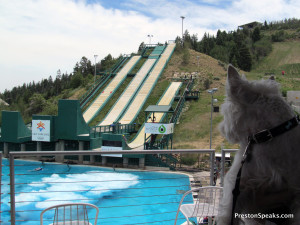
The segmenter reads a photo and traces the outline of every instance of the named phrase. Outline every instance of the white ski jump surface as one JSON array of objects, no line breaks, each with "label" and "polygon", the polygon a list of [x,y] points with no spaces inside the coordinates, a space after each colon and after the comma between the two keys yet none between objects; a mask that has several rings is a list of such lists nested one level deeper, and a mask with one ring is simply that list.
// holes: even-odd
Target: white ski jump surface
[{"label": "white ski jump surface", "polygon": [[128,73],[140,58],[140,56],[133,56],[126,64],[116,75],[113,80],[109,83],[102,93],[100,94],[99,95],[87,109],[83,114],[84,120],[88,123],[92,120],[99,110],[110,96],[120,84]]},{"label": "white ski jump surface", "polygon": [[175,47],[175,43],[173,44],[169,44],[162,54],[158,61],[149,75],[136,95],[135,99],[133,101],[119,121],[122,124],[128,124],[132,123],[134,119],[135,119],[141,108],[151,91],[156,82],[158,77],[163,69],[166,63],[173,51]]},{"label": "white ski jump surface", "polygon": [[151,68],[156,61],[156,59],[148,59],[143,65],[141,68],[130,83],[126,89],[111,109],[102,122],[97,125],[97,126],[110,125],[118,119],[121,115],[121,114],[129,103],[132,98],[132,97],[140,86],[143,81]]}]

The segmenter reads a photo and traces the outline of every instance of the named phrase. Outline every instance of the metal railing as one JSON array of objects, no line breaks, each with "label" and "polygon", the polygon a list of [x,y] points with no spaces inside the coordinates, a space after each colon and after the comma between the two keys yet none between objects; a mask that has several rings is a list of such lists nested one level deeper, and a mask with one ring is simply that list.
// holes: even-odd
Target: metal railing
[{"label": "metal railing", "polygon": [[222,149],[221,152],[222,155],[221,160],[221,165],[220,184],[222,186],[224,186],[224,184],[225,170],[226,170],[225,165],[226,160],[225,159],[225,154],[228,153],[235,153],[240,149]]},{"label": "metal railing", "polygon": [[99,137],[100,137],[102,133],[113,133],[120,134],[136,132],[136,125],[135,123],[127,124],[118,124],[119,123],[115,124],[101,126],[97,126],[91,127],[90,132],[90,137],[94,138]]},{"label": "metal railing", "polygon": [[[216,179],[215,168],[215,149],[187,149],[183,150],[146,150],[134,151],[130,150],[112,151],[47,151],[39,152],[33,151],[29,152],[9,152],[9,182],[4,182],[9,184],[10,192],[5,194],[9,194],[10,198],[9,204],[10,208],[9,211],[3,211],[3,200],[7,201],[7,197],[3,198],[3,192],[7,192],[6,188],[2,189],[3,183],[2,176],[0,178],[0,198],[1,202],[0,209],[0,224],[10,224],[14,225],[21,224],[29,224],[24,219],[18,218],[23,213],[27,214],[28,218],[30,214],[38,213],[43,210],[35,209],[23,209],[18,206],[34,203],[39,204],[49,204],[57,202],[61,203],[67,201],[64,199],[44,199],[38,200],[35,198],[30,199],[24,195],[33,196],[38,193],[42,193],[49,196],[54,195],[60,191],[68,197],[70,193],[75,198],[68,200],[77,201],[85,201],[94,200],[94,197],[86,198],[76,198],[81,192],[95,192],[96,195],[104,191],[116,192],[121,191],[116,182],[130,182],[129,178],[125,180],[124,179],[90,180],[68,181],[55,180],[55,177],[51,180],[48,179],[55,174],[55,176],[74,176],[82,173],[71,173],[69,169],[63,172],[53,172],[46,170],[37,172],[34,168],[34,173],[29,172],[28,167],[24,167],[14,160],[27,157],[33,158],[54,156],[57,157],[68,156],[87,157],[96,157],[102,154],[116,155],[121,154],[129,155],[148,154],[155,155],[170,154],[177,155],[182,153],[187,154],[197,154],[197,158],[201,154],[207,154],[212,155],[210,162],[207,156],[208,169],[210,170],[206,172],[207,185],[213,185]],[[144,188],[135,187],[127,188],[134,196],[121,196],[113,197],[102,196],[103,200],[107,201],[118,198],[128,199],[130,201],[124,205],[100,206],[100,218],[99,222],[104,225],[103,221],[109,221],[107,224],[110,224],[111,220],[130,217],[143,218],[146,214],[119,216],[120,217],[109,216],[105,218],[101,215],[101,210],[108,211],[124,207],[124,209],[130,207],[148,207],[153,208],[156,204],[159,207],[164,207],[168,204],[179,204],[172,202],[157,202],[153,204],[143,200],[146,196],[143,196]],[[60,185],[63,187],[68,184],[76,184],[80,185],[84,183],[95,183],[94,189],[81,189],[67,190],[62,190],[60,187],[59,190],[41,189],[37,192],[30,193],[27,188],[34,186],[45,186],[55,184]],[[167,178],[143,178],[138,181],[152,182],[156,180],[165,179],[171,182],[164,188],[175,188],[176,192],[173,197],[180,196],[192,186],[199,177],[190,174],[188,175],[194,177],[194,183],[190,177],[190,182],[188,185],[181,185],[177,186],[172,184],[176,179],[171,177]],[[225,153],[236,153],[239,149],[222,149],[221,169],[220,178],[220,185],[223,186],[224,182],[224,177],[226,169],[225,164]],[[91,172],[97,174],[97,177],[111,177],[110,172],[114,176],[116,168],[113,164],[111,171],[99,172]],[[37,176],[38,172],[40,175],[47,174],[48,178],[32,182],[27,181],[30,176]],[[147,187],[158,193],[151,196],[146,197],[150,198],[161,195],[159,187]],[[113,187],[101,188],[101,184],[108,183],[115,182]],[[3,220],[3,213],[10,213],[10,221]],[[73,166],[54,163],[50,165],[63,166],[65,169]],[[2,154],[0,153],[0,175],[2,175]],[[135,170],[141,174],[152,173],[147,170]],[[127,173],[117,167],[117,173]],[[40,162],[32,162],[32,164],[35,168]],[[135,223],[133,224],[153,224],[148,222]],[[177,173],[183,169],[176,167]],[[195,168],[191,170],[196,171],[200,172],[200,170]],[[134,197],[141,198],[142,200],[133,199]],[[171,219],[166,217],[166,221],[170,221]],[[20,187],[25,188],[20,191]],[[159,171],[165,169],[156,169]],[[131,200],[136,203],[130,203]],[[182,177],[177,179],[184,179]]]},{"label": "metal railing", "polygon": [[[153,198],[163,199],[163,196],[168,196],[180,199],[185,192],[190,189],[190,183],[183,185],[175,185],[176,180],[184,179],[188,179],[187,176],[176,178],[169,172],[171,177],[161,178],[147,178],[142,176],[133,182],[140,182],[144,181],[149,185],[147,188],[151,189],[152,196],[145,196],[145,188],[136,186],[125,188],[130,191],[130,196],[124,196],[114,195],[108,196],[101,193],[108,191],[112,193],[126,191],[119,188],[118,182],[132,182],[130,175],[124,179],[114,179],[114,175],[119,174],[123,174],[129,172],[114,167],[108,171],[100,172],[96,171],[95,166],[90,173],[96,174],[93,178],[97,180],[90,180],[82,178],[75,181],[68,179],[62,180],[60,176],[74,177],[76,174],[83,175],[80,172],[72,173],[72,169],[67,171],[62,172],[58,169],[54,169],[54,171],[50,171],[46,169],[39,171],[34,169],[30,170],[14,160],[26,157],[46,157],[53,156],[58,157],[67,156],[96,157],[102,154],[120,154],[127,155],[166,154],[208,154],[213,156],[209,158],[214,159],[215,149],[186,149],[184,150],[146,150],[134,151],[130,150],[112,151],[48,151],[38,152],[34,151],[28,152],[9,152],[10,196],[10,224],[14,225],[19,224],[34,224],[30,218],[31,214],[40,213],[41,209],[24,209],[19,205],[52,203],[66,201],[65,199],[55,199],[54,197],[49,199],[38,199],[33,196],[39,194],[49,197],[60,192],[66,196],[70,196],[74,197],[73,201],[86,201],[98,199],[100,206],[100,213],[99,224],[114,224],[112,221],[126,218],[130,218],[136,224],[152,224],[152,222],[140,222],[144,216],[148,216],[149,212],[142,211],[138,214],[139,208],[165,207],[169,204],[175,204],[175,208],[178,207],[178,202],[174,202],[169,199],[152,203]],[[175,211],[160,213],[156,212],[152,215],[154,225],[157,218],[157,224],[162,224],[157,217],[158,214],[171,224],[174,219],[173,214],[177,212]],[[113,214],[107,217],[103,217],[104,212],[111,211],[121,208],[125,211],[131,207],[135,208],[133,215],[126,215],[124,216]],[[209,185],[213,185],[214,173],[214,160],[208,162],[210,170],[207,172],[208,176]],[[36,177],[38,173],[47,175],[46,179],[38,179],[32,182],[27,179],[30,177]],[[155,186],[151,186],[151,182],[156,182],[161,183],[164,178],[166,181],[166,185],[162,187]],[[112,199],[118,199],[123,198],[123,205],[114,205]],[[174,193],[163,194],[161,188],[170,189],[174,189]],[[95,196],[89,196],[89,198],[84,198],[78,193],[95,193]],[[41,187],[38,191],[30,192],[29,187]],[[151,173],[147,170],[136,170],[138,174]],[[86,187],[80,185],[87,184],[96,184],[91,188],[85,189]],[[108,184],[112,183],[111,187],[100,185],[106,182]],[[27,222],[19,216],[25,213]],[[32,162],[33,168],[40,164]],[[62,165],[66,168],[70,167],[75,168],[71,165]],[[59,168],[61,164],[51,163]],[[108,202],[108,205],[102,205],[102,201]],[[102,181],[95,178],[103,177]],[[147,198],[152,200],[149,202],[146,201]],[[75,188],[77,183],[80,188]],[[33,198],[24,197],[29,195]],[[45,169],[49,165],[45,164]],[[53,188],[53,184],[58,185]],[[170,214],[172,218],[166,216]],[[123,224],[117,222],[116,224]]]}]

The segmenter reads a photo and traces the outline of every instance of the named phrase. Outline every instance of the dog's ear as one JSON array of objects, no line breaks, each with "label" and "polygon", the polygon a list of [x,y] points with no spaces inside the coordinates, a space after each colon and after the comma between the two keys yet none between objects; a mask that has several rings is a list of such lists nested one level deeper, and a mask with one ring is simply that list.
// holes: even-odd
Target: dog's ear
[{"label": "dog's ear", "polygon": [[227,72],[227,79],[228,85],[230,89],[229,89],[232,94],[236,92],[239,88],[241,82],[241,78],[237,70],[230,64],[229,64]]},{"label": "dog's ear", "polygon": [[228,95],[235,99],[240,103],[245,104],[251,104],[256,100],[258,96],[257,93],[253,92],[249,86],[249,84],[246,79],[245,77],[241,77],[236,69],[230,64],[228,67],[227,76],[227,95]]}]

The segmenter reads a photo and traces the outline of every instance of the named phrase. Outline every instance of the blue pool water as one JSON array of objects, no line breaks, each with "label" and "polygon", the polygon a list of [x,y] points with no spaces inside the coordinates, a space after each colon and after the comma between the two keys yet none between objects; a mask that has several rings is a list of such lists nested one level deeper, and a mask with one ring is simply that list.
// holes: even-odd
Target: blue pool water
[{"label": "blue pool water", "polygon": [[[165,225],[174,224],[174,220],[179,202],[183,193],[190,189],[188,176],[180,174],[116,169],[87,166],[69,165],[61,164],[45,163],[41,171],[33,170],[41,166],[41,162],[16,160],[15,165],[16,183],[15,187],[16,191],[16,221],[21,220],[15,224],[30,225],[39,224],[39,216],[41,211],[46,208],[53,205],[69,202],[84,202],[94,204],[98,206],[100,210],[98,224],[104,225],[109,224],[123,225],[128,224],[144,224]],[[9,175],[8,161],[4,159],[3,161],[2,194],[2,213],[1,218],[5,225],[10,224],[9,205]],[[183,219],[177,222],[180,224],[184,222]]]}]

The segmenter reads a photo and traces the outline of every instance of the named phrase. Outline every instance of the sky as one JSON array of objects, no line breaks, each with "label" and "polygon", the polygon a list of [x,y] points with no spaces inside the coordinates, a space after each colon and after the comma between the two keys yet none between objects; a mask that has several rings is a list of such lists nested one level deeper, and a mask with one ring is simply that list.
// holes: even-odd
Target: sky
[{"label": "sky", "polygon": [[[285,18],[299,18],[300,12],[300,0],[165,0],[0,0],[0,92],[3,93],[5,89],[10,90],[14,87],[34,81],[38,82],[51,76],[55,79],[58,69],[63,73],[71,73],[76,63],[84,56],[91,60],[94,65],[95,61],[94,55],[98,55],[97,62],[109,54],[116,58],[121,54],[129,54],[137,51],[140,43],[164,43],[169,40],[173,40],[182,33],[182,20],[179,16],[184,16],[183,29],[188,30],[190,34],[197,34],[200,40],[204,33],[216,34],[217,30],[234,31],[240,25],[254,21],[260,22],[281,20]],[[153,35],[150,41],[149,35]]]}]

